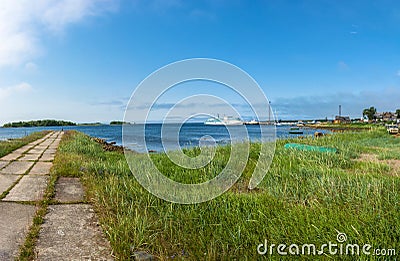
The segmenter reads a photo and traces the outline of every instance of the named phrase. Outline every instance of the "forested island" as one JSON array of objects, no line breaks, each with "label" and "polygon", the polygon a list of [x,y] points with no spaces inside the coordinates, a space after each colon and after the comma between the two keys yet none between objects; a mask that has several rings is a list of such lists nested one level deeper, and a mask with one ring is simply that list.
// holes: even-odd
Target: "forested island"
[{"label": "forested island", "polygon": [[110,125],[128,125],[132,123],[121,121],[112,121],[111,120]]},{"label": "forested island", "polygon": [[7,123],[3,125],[4,128],[21,127],[36,127],[55,126],[76,126],[76,123],[68,121],[58,120],[50,120],[46,119],[46,120],[25,121],[21,121],[17,122]]}]

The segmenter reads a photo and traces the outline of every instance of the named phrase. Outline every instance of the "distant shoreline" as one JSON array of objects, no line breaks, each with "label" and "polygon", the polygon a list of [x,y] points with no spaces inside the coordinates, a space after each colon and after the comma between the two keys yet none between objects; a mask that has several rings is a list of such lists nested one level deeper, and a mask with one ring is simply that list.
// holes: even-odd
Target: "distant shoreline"
[{"label": "distant shoreline", "polygon": [[17,122],[15,122],[7,123],[3,125],[3,128],[12,128],[31,127],[55,127],[72,126],[76,126],[77,124],[73,122],[60,120],[44,119],[46,120],[21,121]]}]

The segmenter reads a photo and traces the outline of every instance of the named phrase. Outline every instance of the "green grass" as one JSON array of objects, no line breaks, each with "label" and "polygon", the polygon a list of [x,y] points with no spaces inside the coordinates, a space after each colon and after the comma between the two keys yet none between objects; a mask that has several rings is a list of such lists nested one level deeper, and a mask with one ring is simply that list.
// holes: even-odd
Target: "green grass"
[{"label": "green grass", "polygon": [[43,131],[41,132],[35,132],[27,136],[20,138],[16,139],[12,139],[4,141],[0,141],[0,157],[2,157],[19,148],[27,144],[45,136],[48,132],[49,131]]},{"label": "green grass", "polygon": [[[131,173],[123,155],[116,152],[105,152],[100,145],[81,133],[69,132],[60,145],[53,169],[56,175],[81,177],[87,189],[88,200],[93,203],[99,215],[101,224],[118,260],[128,260],[134,251],[144,250],[163,260],[173,258],[193,260],[205,259],[212,260],[226,260],[235,259],[246,260],[261,259],[256,250],[258,245],[266,240],[270,243],[303,244],[307,243],[319,246],[331,241],[335,244],[338,231],[346,233],[348,243],[369,244],[376,248],[394,248],[400,251],[400,192],[400,178],[390,174],[391,168],[383,162],[367,162],[354,160],[364,153],[400,155],[399,140],[386,134],[384,129],[379,128],[366,132],[335,134],[316,139],[310,138],[277,141],[276,153],[269,171],[257,189],[252,191],[246,189],[251,173],[258,159],[259,144],[252,144],[250,157],[243,175],[231,190],[216,199],[201,204],[183,205],[166,202],[148,193],[135,179]],[[188,171],[172,164],[164,154],[156,154],[152,157],[163,173],[175,180],[186,183],[198,183],[213,177],[225,166],[231,147],[218,147],[213,163],[199,170]],[[338,148],[339,154],[287,150],[282,147],[287,141]],[[275,254],[271,259],[334,259],[336,256],[279,256]],[[199,151],[186,149],[185,154],[195,156]],[[362,256],[362,258],[375,260],[376,256]],[[351,261],[355,257],[340,256]]]}]

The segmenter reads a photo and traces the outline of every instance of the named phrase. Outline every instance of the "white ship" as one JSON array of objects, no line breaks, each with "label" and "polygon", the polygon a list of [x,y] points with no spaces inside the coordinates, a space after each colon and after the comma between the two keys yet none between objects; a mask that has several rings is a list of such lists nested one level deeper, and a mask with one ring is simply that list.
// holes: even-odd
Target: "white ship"
[{"label": "white ship", "polygon": [[243,125],[244,123],[243,121],[238,118],[234,118],[231,116],[224,116],[222,119],[218,117],[219,118],[210,118],[203,123],[206,125],[215,125],[219,126],[224,125],[228,126],[237,125]]}]

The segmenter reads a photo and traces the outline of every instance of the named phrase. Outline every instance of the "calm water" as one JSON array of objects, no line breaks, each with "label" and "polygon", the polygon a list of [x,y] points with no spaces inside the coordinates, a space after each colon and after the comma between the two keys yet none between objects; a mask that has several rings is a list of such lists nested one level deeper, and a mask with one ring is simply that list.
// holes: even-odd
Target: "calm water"
[{"label": "calm water", "polygon": [[[147,124],[146,126],[138,124],[129,127],[129,131],[125,132],[129,139],[129,143],[125,145],[131,149],[141,152],[146,150],[142,143],[141,132],[145,126],[145,133],[147,150],[162,151],[161,133],[163,133],[164,141],[164,145],[169,149],[178,149],[176,130],[179,125],[171,124],[166,124],[163,131],[161,124]],[[115,142],[119,145],[122,145],[122,126],[99,125],[101,126],[81,126],[59,127],[43,127],[21,128],[0,128],[0,140],[23,137],[33,132],[45,130],[77,130],[93,137],[98,137],[104,139],[109,142]],[[179,132],[179,145],[185,147],[198,146],[200,141],[205,142],[214,140],[216,144],[229,144],[231,141],[228,131],[224,126],[208,126],[201,123],[189,123],[183,125]],[[267,133],[271,130],[272,126],[266,126],[248,125],[246,127],[250,141],[260,141],[260,128]],[[281,138],[296,137],[288,133],[290,126],[276,126],[276,137]],[[317,129],[310,129],[304,128],[304,135],[312,135]],[[266,140],[271,139],[272,135],[267,135]],[[248,135],[242,135],[241,138],[246,139]],[[325,133],[325,130],[317,130]]]}]

